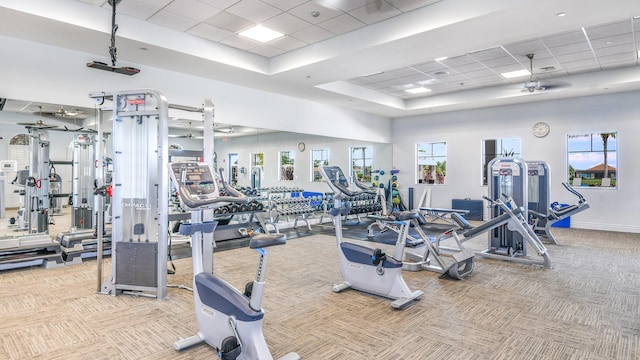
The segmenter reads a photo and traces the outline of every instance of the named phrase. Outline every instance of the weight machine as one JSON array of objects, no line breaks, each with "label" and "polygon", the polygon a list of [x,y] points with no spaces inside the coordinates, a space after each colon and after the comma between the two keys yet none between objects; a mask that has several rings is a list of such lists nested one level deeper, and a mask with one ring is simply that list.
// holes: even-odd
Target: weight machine
[{"label": "weight machine", "polygon": [[[489,242],[487,250],[476,255],[481,256],[530,264],[540,264],[546,267],[551,267],[550,260],[546,249],[529,224],[528,207],[528,167],[526,162],[518,157],[502,157],[493,159],[488,165],[488,195],[485,199],[491,202],[490,215],[490,220],[502,218],[504,214],[508,215],[507,221],[504,225],[495,227],[489,232]],[[535,260],[527,257],[527,244],[535,249],[538,255],[542,257],[542,261]],[[506,198],[506,203],[501,200]]]},{"label": "weight machine", "polygon": [[[101,293],[115,295],[123,293],[166,299],[167,295],[168,176],[167,172],[168,146],[168,103],[163,94],[150,90],[98,92],[89,94],[101,107],[108,99],[112,104],[113,127],[112,131],[113,147],[112,238],[112,275],[100,288]],[[102,209],[102,200],[105,191],[104,176],[99,170],[96,179],[96,203],[94,210],[98,219],[97,224],[98,244],[102,244],[103,212],[96,209]],[[101,282],[102,246],[98,246],[98,282]],[[102,164],[102,147],[95,154],[96,164]],[[102,140],[102,126],[99,127],[96,143],[100,144]]]},{"label": "weight machine", "polygon": [[571,205],[562,205],[556,202],[550,203],[550,172],[549,165],[543,161],[527,161],[528,171],[528,203],[529,221],[533,226],[535,232],[541,239],[545,239],[554,245],[559,243],[551,231],[552,225],[573,215],[582,211],[586,210],[590,207],[585,198],[567,183],[562,183],[563,187],[578,198],[578,203]]}]

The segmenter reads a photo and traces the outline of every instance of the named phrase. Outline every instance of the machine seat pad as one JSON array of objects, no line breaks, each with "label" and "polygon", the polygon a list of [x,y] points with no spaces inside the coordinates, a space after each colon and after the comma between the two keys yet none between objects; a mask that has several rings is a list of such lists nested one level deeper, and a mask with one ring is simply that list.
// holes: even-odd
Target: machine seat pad
[{"label": "machine seat pad", "polygon": [[207,306],[218,310],[223,313],[233,315],[238,321],[254,321],[262,319],[264,315],[264,311],[256,311],[251,308],[249,299],[234,288],[222,279],[209,273],[204,272],[196,275],[194,279],[194,284],[201,302]]},{"label": "machine seat pad", "polygon": [[[589,204],[585,204],[581,206],[579,205],[571,205],[558,209],[548,209],[551,213],[548,220],[555,220],[557,219],[562,220],[574,214],[589,208]],[[575,211],[579,209],[581,211]]]},{"label": "machine seat pad", "polygon": [[[376,266],[373,263],[374,249],[361,245],[347,242],[340,243],[341,250],[349,262],[362,264],[365,265]],[[382,264],[382,268],[402,268],[402,261],[397,260],[389,256],[388,255]]]},{"label": "machine seat pad", "polygon": [[285,244],[287,239],[286,234],[276,233],[259,233],[252,236],[249,243],[249,247],[252,249],[261,248],[277,245]]},{"label": "machine seat pad", "polygon": [[[464,237],[468,238],[485,231],[493,228],[499,224],[510,219],[510,215],[505,212],[499,216],[494,218],[487,222],[486,222],[479,226],[471,229],[463,233]],[[522,212],[522,208],[518,207],[511,211],[516,215]]]},{"label": "machine seat pad", "polygon": [[461,215],[458,213],[453,212],[450,216],[452,220],[456,222],[458,226],[462,229],[470,229],[471,227],[470,223]]},{"label": "machine seat pad", "polygon": [[397,211],[392,213],[393,216],[399,221],[405,221],[413,219],[418,219],[420,216],[420,214],[416,212],[412,211]]}]

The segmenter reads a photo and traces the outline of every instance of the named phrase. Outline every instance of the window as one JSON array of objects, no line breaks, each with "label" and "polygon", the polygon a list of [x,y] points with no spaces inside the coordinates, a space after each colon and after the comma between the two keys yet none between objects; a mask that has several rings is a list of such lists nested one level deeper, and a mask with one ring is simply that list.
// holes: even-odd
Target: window
[{"label": "window", "polygon": [[319,182],[324,181],[320,172],[320,167],[329,165],[329,153],[327,149],[321,149],[317,150],[311,150],[311,182]]},{"label": "window", "polygon": [[568,179],[573,186],[611,187],[617,188],[617,132],[608,132],[606,133],[598,133],[575,135],[568,135],[567,141],[568,157]]},{"label": "window", "polygon": [[290,181],[294,180],[294,161],[295,153],[292,151],[280,151],[279,155],[280,161],[280,174],[279,181]]},{"label": "window", "polygon": [[482,167],[482,173],[483,185],[487,185],[487,167],[490,161],[497,157],[507,157],[520,156],[521,152],[521,143],[519,138],[503,138],[501,139],[487,139],[483,140]]},{"label": "window", "polygon": [[446,172],[446,142],[436,142],[432,143],[417,143],[417,184],[445,184]]},{"label": "window", "polygon": [[372,179],[372,165],[373,161],[372,156],[372,148],[368,146],[364,146],[360,147],[351,147],[351,154],[352,174],[346,176],[351,176],[356,173],[360,181],[366,183],[370,183]]},{"label": "window", "polygon": [[251,156],[251,167],[263,167],[264,165],[264,154],[262,153],[252,153]]},{"label": "window", "polygon": [[230,180],[229,178],[230,183],[233,187],[237,185],[238,177],[239,177],[238,170],[238,154],[236,153],[230,153],[229,155],[228,153],[229,163],[228,161],[229,169],[229,174]]}]

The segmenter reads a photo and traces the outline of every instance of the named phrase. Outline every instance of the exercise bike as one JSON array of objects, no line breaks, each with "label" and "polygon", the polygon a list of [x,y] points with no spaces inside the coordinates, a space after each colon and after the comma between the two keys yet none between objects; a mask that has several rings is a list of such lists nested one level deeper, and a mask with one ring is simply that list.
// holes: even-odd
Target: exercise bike
[{"label": "exercise bike", "polygon": [[[191,223],[181,225],[179,231],[183,235],[192,237],[192,252],[194,276],[193,282],[194,300],[199,331],[196,335],[174,342],[174,349],[181,350],[205,342],[216,349],[220,358],[226,360],[273,360],[262,331],[264,313],[261,304],[264,293],[266,267],[270,246],[286,244],[286,236],[282,234],[256,234],[251,237],[249,247],[258,251],[260,256],[256,279],[246,285],[244,294],[219,277],[204,270],[202,237],[202,233],[213,233],[218,221],[202,222],[202,211],[232,203],[248,203],[248,198],[238,191],[225,185],[226,196],[220,196],[217,184],[208,165],[196,163],[170,163],[169,167],[171,179],[179,193],[180,200],[184,208],[191,211]],[[279,359],[284,360],[296,360],[301,358],[295,353],[290,353]]]},{"label": "exercise bike", "polygon": [[[331,210],[330,214],[334,217],[335,232],[338,245],[341,272],[344,282],[333,286],[333,291],[338,292],[351,288],[364,292],[392,299],[392,308],[401,309],[407,307],[424,294],[421,290],[412,291],[402,277],[403,264],[401,259],[397,259],[392,256],[383,253],[381,249],[374,249],[361,245],[344,241],[342,233],[342,216],[349,215],[350,206],[343,206],[342,200],[347,197],[354,196],[361,193],[349,190],[349,184],[342,170],[336,166],[323,166],[320,170],[323,177],[334,193],[335,206]],[[404,243],[399,245],[404,247]]]}]

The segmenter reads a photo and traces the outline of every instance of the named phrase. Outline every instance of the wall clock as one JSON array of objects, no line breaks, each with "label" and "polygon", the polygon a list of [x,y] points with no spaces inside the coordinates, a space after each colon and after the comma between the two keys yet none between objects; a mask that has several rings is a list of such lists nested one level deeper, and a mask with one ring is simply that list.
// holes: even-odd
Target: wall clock
[{"label": "wall clock", "polygon": [[299,142],[298,145],[298,149],[300,152],[304,152],[306,147],[305,143],[303,142]]},{"label": "wall clock", "polygon": [[550,131],[550,125],[544,122],[539,122],[533,125],[533,132],[534,136],[541,138],[546,136],[548,135]]}]

